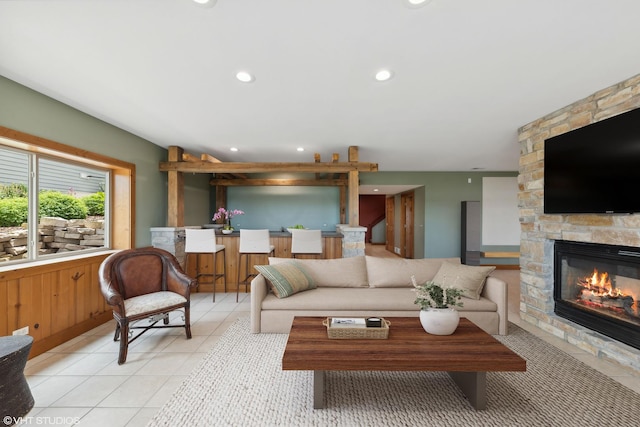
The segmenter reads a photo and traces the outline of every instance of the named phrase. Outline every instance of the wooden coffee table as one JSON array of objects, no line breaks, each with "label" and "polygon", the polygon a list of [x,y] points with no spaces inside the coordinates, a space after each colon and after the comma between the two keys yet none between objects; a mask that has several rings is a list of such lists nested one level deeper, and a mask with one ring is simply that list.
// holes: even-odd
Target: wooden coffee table
[{"label": "wooden coffee table", "polygon": [[376,371],[447,371],[476,410],[486,409],[486,373],[494,371],[526,371],[526,361],[466,318],[460,318],[460,324],[454,334],[447,336],[430,335],[423,330],[418,317],[385,318],[391,322],[388,339],[328,339],[326,327],[321,322],[327,317],[295,317],[292,326],[282,360],[282,370],[310,370],[314,372],[313,378],[314,408],[324,408],[324,391],[325,371],[331,370]]}]

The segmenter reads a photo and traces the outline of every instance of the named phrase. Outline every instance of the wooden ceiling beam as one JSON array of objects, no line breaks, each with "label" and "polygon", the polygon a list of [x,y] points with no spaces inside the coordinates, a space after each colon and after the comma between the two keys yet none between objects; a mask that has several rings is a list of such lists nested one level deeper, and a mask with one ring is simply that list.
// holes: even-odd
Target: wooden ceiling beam
[{"label": "wooden ceiling beam", "polygon": [[197,157],[191,154],[187,153],[183,153],[182,156],[182,161],[187,162],[196,162],[201,160]]},{"label": "wooden ceiling beam", "polygon": [[174,171],[192,173],[258,173],[281,172],[305,172],[314,173],[318,172],[337,173],[341,173],[354,171],[369,172],[375,172],[379,169],[377,163],[359,162],[314,163],[297,163],[293,162],[289,163],[281,162],[264,163],[258,162],[230,162],[212,163],[200,161],[195,162],[168,161],[159,163],[159,170],[166,172]]},{"label": "wooden ceiling beam", "polygon": [[[215,157],[205,153],[201,154],[201,155],[199,160],[210,163],[222,163],[222,161]],[[227,174],[232,177],[244,179],[246,178],[246,174]],[[197,157],[195,161],[199,161],[197,159]]]},{"label": "wooden ceiling beam", "polygon": [[262,179],[256,178],[254,179],[213,179],[209,181],[210,185],[215,186],[348,186],[348,179],[282,179]]},{"label": "wooden ceiling beam", "polygon": [[222,161],[208,154],[201,154],[200,160],[207,162],[214,163],[222,163]]}]

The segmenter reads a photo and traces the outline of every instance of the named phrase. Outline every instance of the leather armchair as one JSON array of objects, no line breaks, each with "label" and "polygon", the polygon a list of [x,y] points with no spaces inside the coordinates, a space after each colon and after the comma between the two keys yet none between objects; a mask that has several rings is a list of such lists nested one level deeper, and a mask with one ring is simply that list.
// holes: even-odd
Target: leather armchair
[{"label": "leather armchair", "polygon": [[[187,339],[191,339],[190,320],[190,288],[196,285],[196,280],[186,275],[172,254],[161,249],[148,247],[135,249],[122,250],[107,257],[102,263],[99,269],[99,280],[102,293],[106,301],[113,309],[113,316],[117,323],[113,341],[120,339],[119,364],[123,364],[126,360],[129,344],[150,329],[173,327],[184,327]],[[184,324],[170,324],[169,313],[173,311],[182,311]],[[147,326],[133,326],[146,319],[150,319]],[[142,329],[140,333],[133,337],[132,329]],[[162,319],[163,325],[155,326]]]}]

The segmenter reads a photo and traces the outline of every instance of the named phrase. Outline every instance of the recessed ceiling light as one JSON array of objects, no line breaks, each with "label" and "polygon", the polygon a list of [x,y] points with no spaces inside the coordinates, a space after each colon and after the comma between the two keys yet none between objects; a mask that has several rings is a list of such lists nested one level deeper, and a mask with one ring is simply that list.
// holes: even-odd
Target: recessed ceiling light
[{"label": "recessed ceiling light", "polygon": [[299,152],[303,152],[304,150],[304,148],[302,147],[298,147],[297,150]]},{"label": "recessed ceiling light", "polygon": [[379,192],[379,189],[378,188],[374,188],[373,191],[374,192]]},{"label": "recessed ceiling light", "polygon": [[244,71],[239,71],[236,75],[237,79],[242,82],[247,83],[254,81],[254,76],[248,72]]},{"label": "recessed ceiling light", "polygon": [[238,148],[234,147],[232,147],[231,146],[230,151],[235,152],[239,151]]},{"label": "recessed ceiling light", "polygon": [[391,71],[386,69],[383,69],[378,71],[375,75],[375,79],[378,81],[385,81],[389,80],[392,76],[393,75]]},{"label": "recessed ceiling light", "polygon": [[194,0],[192,1],[198,5],[198,6],[205,7],[209,8],[215,6],[217,0]]},{"label": "recessed ceiling light", "polygon": [[414,8],[422,7],[430,3],[432,1],[430,0],[404,0],[406,5],[409,7]]}]

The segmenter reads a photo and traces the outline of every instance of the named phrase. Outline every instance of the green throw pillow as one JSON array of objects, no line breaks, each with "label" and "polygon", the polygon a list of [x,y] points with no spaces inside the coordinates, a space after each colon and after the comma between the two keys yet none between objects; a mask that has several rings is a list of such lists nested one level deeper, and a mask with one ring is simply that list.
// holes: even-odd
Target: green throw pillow
[{"label": "green throw pillow", "polygon": [[487,276],[496,268],[493,266],[482,267],[478,266],[470,266],[462,264],[454,264],[447,262],[443,262],[439,270],[432,281],[443,287],[453,287],[463,290],[463,296],[473,299],[478,300],[483,289]]},{"label": "green throw pillow", "polygon": [[283,298],[287,297],[299,292],[311,289],[315,289],[316,285],[312,278],[295,262],[286,262],[274,265],[256,265],[255,267],[267,280],[277,298]]}]

